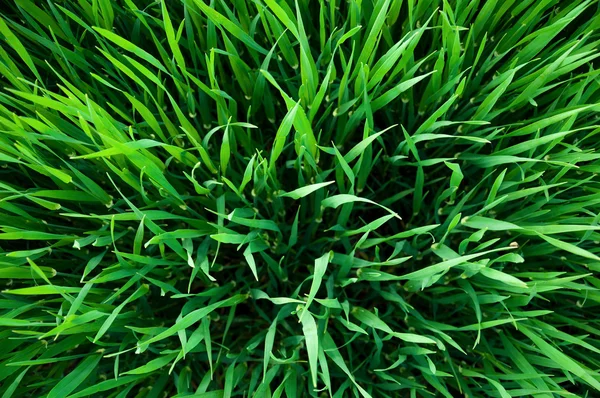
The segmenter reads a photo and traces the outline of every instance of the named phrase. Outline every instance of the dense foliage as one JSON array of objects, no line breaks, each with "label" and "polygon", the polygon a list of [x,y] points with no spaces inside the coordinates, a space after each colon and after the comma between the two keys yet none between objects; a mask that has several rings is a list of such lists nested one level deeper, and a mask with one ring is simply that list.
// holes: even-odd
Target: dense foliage
[{"label": "dense foliage", "polygon": [[4,397],[297,397],[301,396],[366,397],[597,396],[600,386],[600,177],[599,74],[600,14],[597,0],[173,0],[169,1],[115,0],[4,1],[0,14],[0,338],[0,394]]}]

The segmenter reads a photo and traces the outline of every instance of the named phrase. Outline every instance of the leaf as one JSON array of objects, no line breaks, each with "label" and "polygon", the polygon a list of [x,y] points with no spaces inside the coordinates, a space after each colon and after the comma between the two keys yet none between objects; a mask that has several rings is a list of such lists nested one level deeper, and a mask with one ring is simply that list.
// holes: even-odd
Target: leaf
[{"label": "leaf", "polygon": [[204,318],[218,308],[234,306],[244,301],[247,297],[246,295],[238,294],[227,299],[206,306],[191,312],[185,316],[176,324],[166,330],[151,338],[142,342],[138,342],[138,349],[144,349],[151,344],[159,341],[176,334],[179,330],[184,330]]},{"label": "leaf", "polygon": [[585,370],[574,360],[570,358],[548,343],[541,338],[535,333],[525,326],[521,325],[519,329],[523,334],[533,341],[534,344],[540,349],[543,354],[563,369],[564,369],[580,377],[590,385],[595,388],[600,390],[600,383],[593,377],[593,373]]},{"label": "leaf", "polygon": [[495,269],[485,267],[480,270],[481,274],[489,278],[506,284],[512,286],[523,288],[528,288],[526,283],[511,275]]},{"label": "leaf", "polygon": [[145,374],[153,372],[162,368],[172,361],[179,353],[171,353],[159,357],[155,359],[151,360],[151,361],[144,365],[127,372],[122,373],[122,375],[138,375]]},{"label": "leaf", "polygon": [[410,333],[399,333],[395,332],[384,322],[374,314],[360,307],[355,307],[352,312],[353,316],[357,318],[361,322],[372,328],[385,332],[406,342],[430,344],[436,344],[435,341],[425,336],[422,336]]},{"label": "leaf", "polygon": [[303,333],[305,338],[306,349],[308,354],[308,358],[312,382],[313,387],[317,388],[317,377],[318,355],[319,340],[317,334],[317,327],[314,319],[311,313],[305,316],[306,310],[302,312],[301,320]]},{"label": "leaf", "polygon": [[101,355],[92,355],[82,361],[67,375],[60,380],[52,389],[48,394],[48,398],[59,398],[66,397],[84,382],[87,378],[94,370],[100,361],[102,357]]},{"label": "leaf", "polygon": [[284,197],[288,197],[296,200],[306,196],[324,187],[334,183],[334,181],[329,181],[331,182],[318,183],[310,185],[305,186],[286,193],[281,194],[278,196]]},{"label": "leaf", "polygon": [[600,261],[600,257],[599,257],[592,253],[588,251],[570,243],[566,242],[538,233],[540,237],[553,246],[557,248],[574,254],[580,256],[590,259]]},{"label": "leaf", "polygon": [[293,125],[299,105],[299,102],[294,105],[294,106],[286,115],[279,126],[276,134],[275,139],[269,163],[269,167],[272,171],[275,167],[275,164],[282,152],[285,144],[286,139]]},{"label": "leaf", "polygon": [[315,264],[312,281],[310,289],[309,294],[306,301],[305,308],[301,313],[299,320],[299,322],[302,322],[306,313],[307,313],[309,308],[317,293],[321,284],[327,268],[329,262],[333,255],[333,252],[328,252],[315,260]]},{"label": "leaf", "polygon": [[336,208],[346,203],[361,202],[372,204],[380,207],[384,209],[394,216],[400,219],[400,217],[393,211],[388,208],[368,199],[359,197],[353,195],[347,194],[338,194],[324,199],[321,203],[322,207],[326,208],[330,207],[332,208]]},{"label": "leaf", "polygon": [[104,322],[98,331],[93,341],[95,343],[106,333],[119,314],[127,304],[138,299],[147,293],[149,289],[148,285],[143,285],[136,290],[133,294],[117,307],[114,310]]}]

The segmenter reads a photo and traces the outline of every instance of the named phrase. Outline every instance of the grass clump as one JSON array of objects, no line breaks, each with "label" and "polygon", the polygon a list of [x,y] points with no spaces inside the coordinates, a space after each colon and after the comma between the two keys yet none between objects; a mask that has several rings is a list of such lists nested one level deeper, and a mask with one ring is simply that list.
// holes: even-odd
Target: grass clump
[{"label": "grass clump", "polygon": [[596,0],[431,0],[306,0],[46,1],[17,0],[5,3],[0,15],[0,284],[0,394],[4,397],[320,397],[595,396],[600,389],[600,246],[600,160],[598,139],[600,14]]}]

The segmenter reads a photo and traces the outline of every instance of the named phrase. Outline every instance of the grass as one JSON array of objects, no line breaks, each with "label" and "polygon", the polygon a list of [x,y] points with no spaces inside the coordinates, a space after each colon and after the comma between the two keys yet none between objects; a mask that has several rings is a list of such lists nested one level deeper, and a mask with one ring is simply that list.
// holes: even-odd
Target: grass
[{"label": "grass", "polygon": [[600,223],[599,87],[600,6],[597,0],[347,0],[175,0],[171,1],[111,0],[46,1],[13,0],[0,10],[0,337],[0,397],[336,397],[593,397],[600,391]]}]

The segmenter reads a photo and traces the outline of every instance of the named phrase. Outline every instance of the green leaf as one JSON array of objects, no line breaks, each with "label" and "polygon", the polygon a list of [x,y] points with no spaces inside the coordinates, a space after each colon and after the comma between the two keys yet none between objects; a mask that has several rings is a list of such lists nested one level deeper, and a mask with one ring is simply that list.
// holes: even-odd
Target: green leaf
[{"label": "green leaf", "polygon": [[83,383],[94,370],[100,361],[102,357],[101,355],[92,355],[82,361],[67,375],[56,384],[48,394],[48,398],[66,397]]},{"label": "green leaf", "polygon": [[317,386],[317,374],[319,341],[317,333],[317,326],[313,317],[309,312],[305,317],[305,314],[309,311],[303,311],[301,316],[302,328],[305,339],[306,349],[308,354],[308,358],[311,376],[312,384],[315,389]]},{"label": "green leaf", "polygon": [[318,183],[310,185],[305,186],[294,190],[290,192],[280,194],[279,196],[283,197],[287,197],[291,198],[295,200],[302,198],[320,189],[335,182],[330,180],[330,182]]}]

